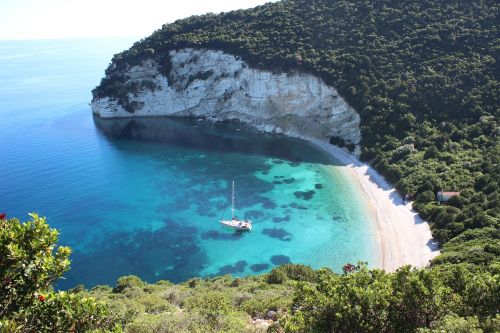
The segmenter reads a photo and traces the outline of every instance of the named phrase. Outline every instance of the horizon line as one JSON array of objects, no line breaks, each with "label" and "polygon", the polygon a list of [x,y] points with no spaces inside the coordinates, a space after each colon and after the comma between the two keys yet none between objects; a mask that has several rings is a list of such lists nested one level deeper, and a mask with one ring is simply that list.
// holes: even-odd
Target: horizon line
[{"label": "horizon line", "polygon": [[130,39],[135,38],[139,40],[143,38],[146,38],[150,35],[142,37],[138,35],[134,36],[130,35],[131,36],[122,36],[124,35],[118,36],[86,36],[64,37],[57,37],[25,38],[8,38],[4,39],[0,38],[0,42],[11,42],[34,41],[46,41],[69,40],[74,40],[95,39]]}]

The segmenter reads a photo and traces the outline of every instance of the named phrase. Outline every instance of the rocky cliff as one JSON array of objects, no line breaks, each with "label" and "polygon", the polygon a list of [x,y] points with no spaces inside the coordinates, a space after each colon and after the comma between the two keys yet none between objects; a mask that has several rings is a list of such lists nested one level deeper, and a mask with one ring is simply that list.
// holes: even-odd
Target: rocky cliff
[{"label": "rocky cliff", "polygon": [[326,140],[330,137],[340,138],[349,143],[358,144],[361,137],[359,126],[360,117],[339,95],[335,89],[326,85],[321,79],[311,75],[295,73],[276,73],[250,68],[245,62],[234,56],[220,51],[187,48],[170,52],[171,63],[170,74],[166,77],[160,73],[159,64],[152,60],[143,61],[141,65],[130,67],[124,73],[129,87],[133,87],[127,95],[133,110],[125,109],[115,98],[103,97],[94,99],[91,104],[93,113],[104,118],[142,116],[171,116],[204,118],[214,121],[232,120],[237,119],[265,132],[287,134],[291,136],[307,136]]}]

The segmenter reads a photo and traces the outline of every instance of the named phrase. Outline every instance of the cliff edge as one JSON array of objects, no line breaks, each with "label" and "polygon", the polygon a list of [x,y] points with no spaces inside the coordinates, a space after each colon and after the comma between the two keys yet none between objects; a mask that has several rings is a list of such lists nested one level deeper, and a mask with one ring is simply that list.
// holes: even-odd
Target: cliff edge
[{"label": "cliff edge", "polygon": [[286,134],[292,136],[306,136],[326,140],[332,137],[339,138],[348,143],[358,145],[361,139],[359,114],[349,106],[333,87],[328,86],[323,80],[310,74],[292,73],[278,73],[252,68],[238,57],[219,51],[204,49],[185,48],[183,49],[170,51],[170,71],[167,76],[161,73],[160,64],[152,58],[124,70],[122,74],[125,79],[127,107],[123,106],[116,97],[95,97],[91,104],[93,113],[103,118],[147,116],[166,116],[206,118],[215,121],[233,120],[237,119],[265,132]]}]

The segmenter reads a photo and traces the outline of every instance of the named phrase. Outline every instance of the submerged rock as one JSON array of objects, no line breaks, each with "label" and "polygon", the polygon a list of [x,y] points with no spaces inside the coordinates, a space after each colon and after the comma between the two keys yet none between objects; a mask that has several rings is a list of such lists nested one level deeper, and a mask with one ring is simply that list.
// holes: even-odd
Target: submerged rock
[{"label": "submerged rock", "polygon": [[291,261],[289,257],[285,255],[275,255],[271,257],[271,262],[275,265],[281,265],[291,263]]},{"label": "submerged rock", "polygon": [[254,264],[250,266],[250,269],[255,273],[263,271],[269,268],[269,264]]},{"label": "submerged rock", "polygon": [[244,272],[246,265],[247,267],[247,262],[244,260],[242,260],[237,262],[233,265],[226,265],[221,267],[217,275],[223,275],[236,273],[240,273]]},{"label": "submerged rock", "polygon": [[245,212],[244,217],[246,219],[254,220],[255,219],[259,219],[263,217],[264,215],[264,213],[260,211],[252,210],[250,211]]},{"label": "submerged rock", "polygon": [[292,237],[292,234],[281,228],[277,228],[269,229],[267,228],[263,230],[263,233],[273,238],[275,238],[279,239],[283,241],[291,241]]},{"label": "submerged rock", "polygon": [[215,230],[212,230],[201,234],[201,238],[204,240],[237,240],[241,239],[244,235],[244,233],[238,232],[226,233],[222,233]]},{"label": "submerged rock", "polygon": [[290,221],[290,216],[288,215],[284,217],[275,217],[272,219],[274,223],[288,222]]},{"label": "submerged rock", "polygon": [[309,191],[298,191],[294,192],[294,196],[299,199],[307,200],[307,201],[312,199],[315,193],[315,191],[311,190]]}]

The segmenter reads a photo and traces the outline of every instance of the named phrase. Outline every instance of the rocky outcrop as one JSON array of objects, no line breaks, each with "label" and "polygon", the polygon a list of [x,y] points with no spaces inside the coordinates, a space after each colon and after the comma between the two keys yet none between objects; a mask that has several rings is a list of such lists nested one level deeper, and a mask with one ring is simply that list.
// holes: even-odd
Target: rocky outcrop
[{"label": "rocky outcrop", "polygon": [[145,61],[139,66],[130,67],[125,74],[129,82],[137,89],[129,92],[128,97],[134,108],[133,113],[127,111],[113,98],[106,97],[93,100],[91,106],[94,114],[104,118],[146,116],[172,116],[205,118],[216,121],[237,119],[265,132],[287,134],[291,136],[305,136],[323,139],[334,137],[342,138],[345,142],[358,144],[361,137],[359,126],[360,117],[339,95],[335,89],[326,85],[324,81],[312,75],[296,73],[275,73],[251,68],[243,61],[236,57],[220,51],[188,48],[170,52],[171,60],[170,76],[166,77],[159,72],[159,64],[152,60]]}]

